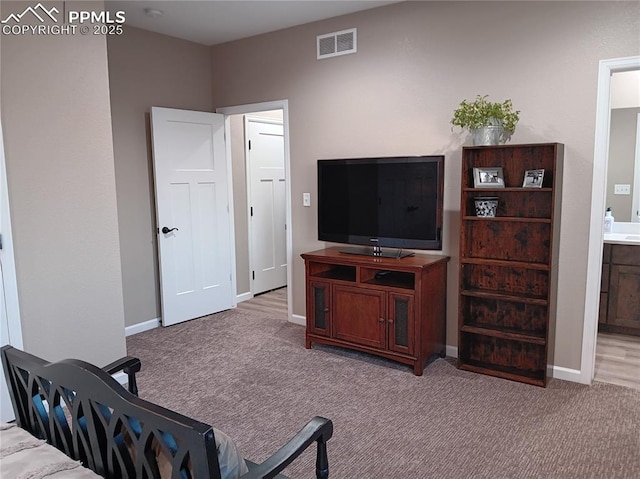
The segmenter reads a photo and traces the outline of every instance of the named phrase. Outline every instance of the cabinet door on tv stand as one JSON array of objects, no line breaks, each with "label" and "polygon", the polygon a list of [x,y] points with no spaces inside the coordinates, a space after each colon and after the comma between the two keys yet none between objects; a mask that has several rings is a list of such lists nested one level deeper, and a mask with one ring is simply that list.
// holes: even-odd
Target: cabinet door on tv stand
[{"label": "cabinet door on tv stand", "polygon": [[307,331],[314,334],[331,337],[331,284],[327,282],[315,281],[310,281],[307,293],[310,299],[307,314],[308,318],[307,323]]},{"label": "cabinet door on tv stand", "polygon": [[386,321],[385,317],[386,307],[386,294],[382,291],[345,286],[334,286],[333,323],[333,337],[348,342],[381,349],[386,349]]},{"label": "cabinet door on tv stand", "polygon": [[411,295],[389,293],[388,317],[389,329],[389,350],[412,355],[414,351],[414,326],[415,322],[414,305],[414,297]]}]

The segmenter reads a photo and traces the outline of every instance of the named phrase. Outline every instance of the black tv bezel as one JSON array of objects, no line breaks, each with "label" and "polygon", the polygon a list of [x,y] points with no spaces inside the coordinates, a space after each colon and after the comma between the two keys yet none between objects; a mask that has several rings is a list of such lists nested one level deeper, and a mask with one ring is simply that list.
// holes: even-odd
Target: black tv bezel
[{"label": "black tv bezel", "polygon": [[[326,159],[317,160],[317,181],[318,203],[317,220],[318,240],[335,243],[367,246],[375,248],[387,248],[429,250],[442,250],[443,242],[442,236],[443,222],[444,178],[444,155],[423,155],[417,156],[370,157],[362,158]],[[321,219],[320,212],[322,200],[321,195],[322,189],[321,164],[345,165],[357,163],[382,164],[396,162],[405,163],[437,163],[437,178],[436,227],[436,238],[430,239],[412,239],[388,237],[378,237],[329,233],[321,231]]]}]

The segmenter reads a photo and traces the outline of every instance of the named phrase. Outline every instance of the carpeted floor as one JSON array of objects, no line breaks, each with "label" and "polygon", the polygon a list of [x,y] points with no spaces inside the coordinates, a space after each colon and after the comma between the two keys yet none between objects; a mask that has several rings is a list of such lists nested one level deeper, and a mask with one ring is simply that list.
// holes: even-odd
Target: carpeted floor
[{"label": "carpeted floor", "polygon": [[[426,368],[423,377],[415,377],[410,368],[367,355],[326,347],[304,349],[304,328],[256,308],[240,308],[170,327],[152,330],[127,338],[128,353],[143,360],[139,379],[140,396],[224,430],[235,439],[244,456],[258,462],[274,452],[314,415],[326,416],[334,421],[334,436],[329,442],[330,477],[334,479],[503,478],[640,478],[640,391],[599,383],[590,387],[552,379],[546,389],[458,370],[452,360],[438,359]],[[285,472],[294,479],[314,478],[314,451],[309,450]]]}]

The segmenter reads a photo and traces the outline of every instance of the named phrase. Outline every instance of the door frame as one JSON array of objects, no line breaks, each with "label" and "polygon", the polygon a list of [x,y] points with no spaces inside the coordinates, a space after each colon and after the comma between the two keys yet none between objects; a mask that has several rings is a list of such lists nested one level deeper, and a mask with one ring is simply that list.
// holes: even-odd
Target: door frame
[{"label": "door frame", "polygon": [[591,385],[594,377],[601,277],[602,269],[603,221],[606,199],[606,190],[609,144],[611,99],[611,77],[613,73],[640,69],[640,56],[600,60],[599,66],[597,94],[595,134],[590,226],[588,242],[586,290],[585,295],[581,364],[578,382]]},{"label": "door frame", "polygon": [[[247,196],[247,216],[251,216],[252,195],[251,182],[251,173],[249,159],[250,152],[249,145],[249,136],[245,134],[244,142],[245,162],[245,174],[247,186],[246,190]],[[245,114],[243,119],[244,131],[248,133],[248,128],[249,122],[254,122],[279,125],[284,125],[284,120],[273,118],[255,116],[256,111],[251,114]],[[247,230],[248,238],[247,238],[249,250],[249,271],[254,271],[253,254],[253,222],[248,220]],[[250,280],[250,286],[249,291],[253,297],[255,293],[254,286],[254,282]],[[285,170],[285,192],[287,187],[286,183],[287,179]],[[287,229],[291,226],[286,221]],[[287,286],[289,279],[287,273]],[[289,259],[287,254],[287,260]]]},{"label": "door frame", "polygon": [[[2,250],[0,250],[0,267],[1,271],[0,284],[0,306],[2,310],[1,338],[0,345],[11,345],[19,349],[24,349],[22,331],[15,260],[12,236],[9,199],[3,138],[2,125],[0,120],[0,231],[2,235]],[[11,404],[8,388],[2,368],[0,368],[0,418],[1,422],[9,422],[15,418]]]},{"label": "door frame", "polygon": [[640,113],[637,114],[636,121],[636,139],[634,155],[634,176],[632,194],[633,194],[632,201],[631,222],[640,222]]},{"label": "door frame", "polygon": [[8,182],[6,171],[2,126],[0,121],[0,226],[2,246],[0,257],[2,261],[1,268],[2,272],[1,277],[3,292],[1,304],[5,311],[7,322],[8,343],[19,349],[23,349],[23,342],[16,269],[14,252],[8,189]]},{"label": "door frame", "polygon": [[[216,108],[216,112],[225,115],[225,130],[227,138],[231,138],[230,127],[230,116],[235,115],[241,115],[254,114],[263,111],[277,110],[281,109],[283,113],[282,121],[283,125],[284,140],[285,183],[286,223],[287,227],[286,232],[287,284],[287,315],[288,321],[298,324],[305,324],[293,319],[292,287],[292,257],[293,253],[292,240],[292,233],[293,229],[292,225],[291,202],[290,159],[289,122],[288,99],[278,100],[224,107]],[[230,141],[227,141],[227,156],[229,161],[231,161],[231,148]]]}]

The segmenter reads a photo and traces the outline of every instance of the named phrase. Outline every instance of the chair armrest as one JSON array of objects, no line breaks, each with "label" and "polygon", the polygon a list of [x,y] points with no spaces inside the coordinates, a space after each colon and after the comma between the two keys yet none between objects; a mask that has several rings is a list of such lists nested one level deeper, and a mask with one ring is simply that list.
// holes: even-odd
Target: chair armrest
[{"label": "chair armrest", "polygon": [[141,367],[141,362],[138,358],[130,356],[126,356],[103,367],[102,369],[109,374],[112,375],[118,372],[122,371],[128,375],[128,391],[137,396],[138,392],[136,378],[136,373],[140,371]]},{"label": "chair armrest", "polygon": [[314,442],[317,442],[316,475],[317,479],[324,479],[328,478],[328,463],[326,443],[332,436],[333,432],[333,425],[331,420],[317,416],[312,419],[290,440],[274,454],[242,476],[242,479],[269,479],[273,478],[282,471],[295,459]]}]

